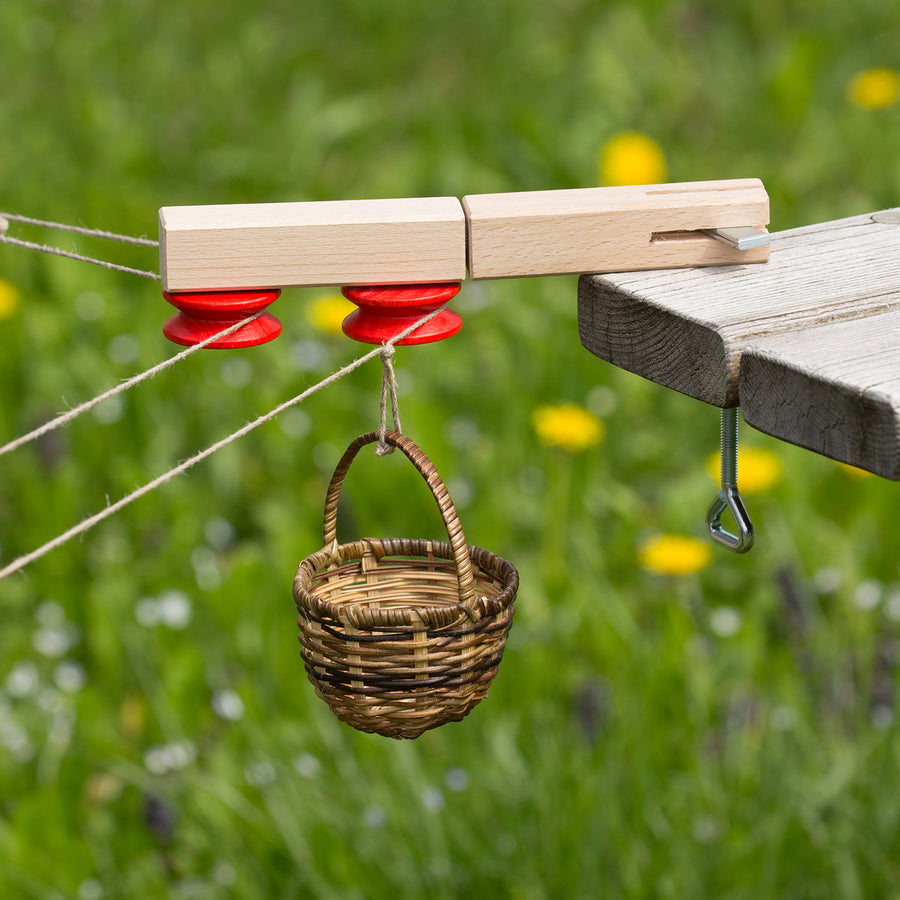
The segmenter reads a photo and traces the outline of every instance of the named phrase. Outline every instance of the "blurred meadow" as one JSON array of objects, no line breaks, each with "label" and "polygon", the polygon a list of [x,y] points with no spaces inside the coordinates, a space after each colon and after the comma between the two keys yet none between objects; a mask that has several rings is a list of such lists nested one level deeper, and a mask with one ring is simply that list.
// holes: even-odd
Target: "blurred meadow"
[{"label": "blurred meadow", "polygon": [[[757,529],[757,547],[741,558],[707,543],[702,518],[715,490],[718,411],[612,368],[579,346],[575,277],[467,283],[455,303],[465,327],[453,340],[396,352],[403,429],[431,455],[455,496],[468,539],[515,562],[522,578],[515,624],[492,694],[465,720],[404,743],[357,733],[336,721],[305,681],[290,586],[298,560],[320,547],[324,487],[345,445],[377,425],[380,365],[374,361],[0,585],[0,897],[9,898],[657,898],[900,898],[900,725],[895,712],[900,654],[900,572],[895,537],[898,486],[745,430],[741,480]],[[309,2],[6,0],[0,6],[0,210],[155,238],[160,205],[422,196],[760,176],[771,194],[773,230],[900,205],[899,6],[878,0],[704,0],[416,3],[402,0]],[[9,562],[309,386],[368,349],[337,334],[343,306],[332,290],[287,290],[273,309],[285,325],[278,341],[246,351],[204,351],[61,430],[0,459],[0,561]],[[0,245],[0,443],[174,353],[160,329],[170,311],[155,282]],[[427,491],[405,459],[364,456],[350,473],[342,536],[440,537],[441,523]],[[9,233],[153,270],[155,252],[15,225]]]}]

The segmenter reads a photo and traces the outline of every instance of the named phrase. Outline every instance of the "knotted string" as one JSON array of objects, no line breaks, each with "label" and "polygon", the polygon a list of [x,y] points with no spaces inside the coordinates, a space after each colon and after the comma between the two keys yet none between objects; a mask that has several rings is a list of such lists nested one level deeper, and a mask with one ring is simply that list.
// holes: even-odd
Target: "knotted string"
[{"label": "knotted string", "polygon": [[380,355],[383,365],[383,373],[380,406],[380,422],[378,432],[379,441],[376,447],[376,455],[381,456],[393,453],[395,448],[385,442],[385,435],[387,428],[387,405],[389,396],[391,405],[393,424],[393,430],[398,433],[402,433],[402,428],[400,423],[395,372],[392,361],[396,351],[392,344],[385,344],[380,351]]}]

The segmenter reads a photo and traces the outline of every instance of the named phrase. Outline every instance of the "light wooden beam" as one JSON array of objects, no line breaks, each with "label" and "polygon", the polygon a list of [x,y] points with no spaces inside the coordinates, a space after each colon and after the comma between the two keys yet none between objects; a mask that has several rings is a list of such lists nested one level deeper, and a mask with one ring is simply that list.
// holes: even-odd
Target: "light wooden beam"
[{"label": "light wooden beam", "polygon": [[706,230],[750,227],[762,233],[769,221],[769,200],[763,185],[757,178],[735,180],[534,192],[470,195],[462,198],[468,224],[468,257],[470,278],[475,279],[621,271],[762,262],[768,258],[767,245],[741,250],[709,234]]},{"label": "light wooden beam", "polygon": [[464,213],[457,197],[166,207],[159,211],[160,267],[164,290],[191,291],[335,285],[454,282],[466,278]]},{"label": "light wooden beam", "polygon": [[463,199],[434,198],[165,207],[159,211],[160,266],[164,289],[179,292],[331,285],[438,283],[464,280],[467,266],[472,279],[759,262],[767,259],[768,198],[760,181],[747,179],[635,187],[475,195]]}]

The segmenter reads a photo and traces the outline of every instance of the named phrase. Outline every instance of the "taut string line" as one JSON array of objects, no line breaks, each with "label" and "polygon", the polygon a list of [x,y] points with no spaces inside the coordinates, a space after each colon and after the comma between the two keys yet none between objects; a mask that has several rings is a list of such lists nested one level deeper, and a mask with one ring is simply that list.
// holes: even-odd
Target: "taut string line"
[{"label": "taut string line", "polygon": [[0,457],[40,437],[49,432],[67,424],[82,414],[92,409],[99,404],[139,384],[192,355],[215,341],[227,336],[262,315],[264,311],[260,311],[184,350],[143,372],[129,378],[112,388],[45,423],[35,429],[0,447]]},{"label": "taut string line", "polygon": [[261,425],[270,421],[289,408],[299,404],[313,394],[343,377],[384,352],[384,347],[391,347],[439,314],[446,308],[445,304],[421,318],[385,343],[353,361],[318,383],[203,450],[97,513],[89,517],[35,550],[16,559],[0,570],[0,580],[14,573],[75,537],[82,534],[134,501],[154,490]]},{"label": "taut string line", "polygon": [[159,273],[129,267],[47,245],[8,236],[6,232],[9,222],[37,225],[103,239],[144,246],[158,247],[158,242],[145,238],[133,237],[100,230],[52,222],[14,214],[0,213],[0,243],[63,257],[100,266],[109,269],[161,281]]},{"label": "taut string line", "polygon": [[152,247],[158,247],[160,243],[156,240],[120,234],[103,230],[89,228],[39,219],[20,215],[2,212],[0,218],[6,221],[38,226],[85,235],[91,237],[111,240],[123,243]]}]

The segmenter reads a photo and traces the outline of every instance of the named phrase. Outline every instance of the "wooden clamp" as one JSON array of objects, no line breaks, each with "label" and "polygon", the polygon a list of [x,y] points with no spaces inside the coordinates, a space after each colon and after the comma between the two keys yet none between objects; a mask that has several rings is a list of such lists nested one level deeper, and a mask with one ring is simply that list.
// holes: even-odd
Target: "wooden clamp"
[{"label": "wooden clamp", "polygon": [[740,249],[748,243],[765,241],[770,207],[765,189],[757,178],[635,187],[616,187],[464,196],[462,203],[453,197],[168,207],[159,211],[160,267],[164,290],[172,292],[260,289],[332,285],[366,285],[453,282],[469,277],[479,279],[765,262],[769,253],[766,245]]},{"label": "wooden clamp", "polygon": [[[769,221],[768,195],[759,179],[737,180],[467,196],[463,198],[469,234],[469,274],[472,279],[607,272],[764,262],[769,257],[765,229]],[[728,233],[735,228],[749,229],[763,245],[739,250],[741,235]]]}]

